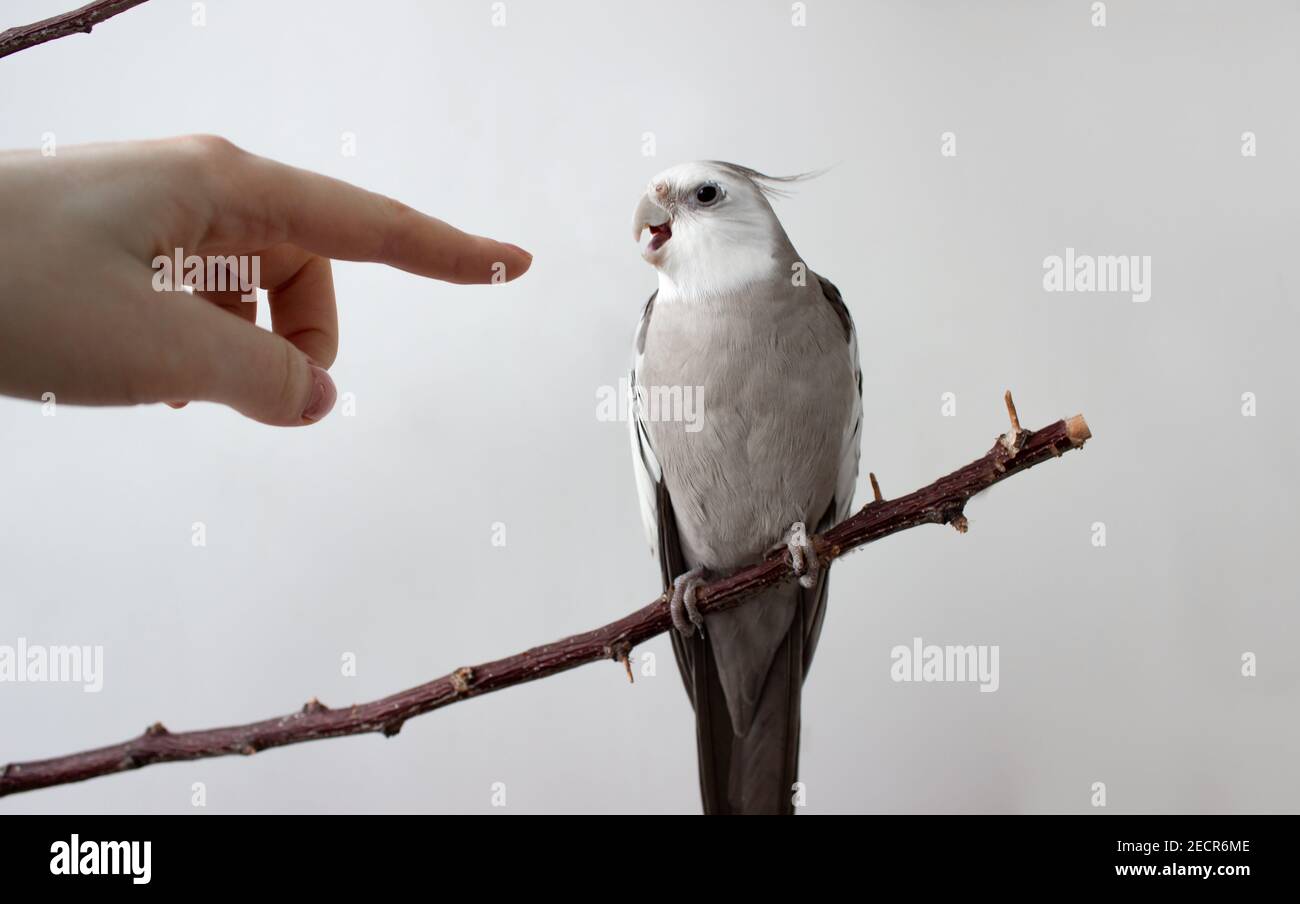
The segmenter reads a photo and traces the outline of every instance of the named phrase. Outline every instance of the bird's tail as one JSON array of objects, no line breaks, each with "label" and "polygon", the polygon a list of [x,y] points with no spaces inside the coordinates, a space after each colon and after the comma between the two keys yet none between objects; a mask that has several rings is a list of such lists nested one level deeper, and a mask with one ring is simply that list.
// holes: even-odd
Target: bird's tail
[{"label": "bird's tail", "polygon": [[747,723],[739,733],[731,713],[717,661],[715,644],[698,633],[687,639],[675,634],[673,642],[695,710],[701,793],[706,814],[793,814],[798,768],[801,690],[826,592],[826,576],[824,572],[818,587],[806,590],[791,582],[770,588],[736,610],[706,617],[706,631],[722,629],[718,620],[733,616],[755,617],[764,611],[796,610],[760,684],[744,689],[731,688],[731,693],[745,695]]}]

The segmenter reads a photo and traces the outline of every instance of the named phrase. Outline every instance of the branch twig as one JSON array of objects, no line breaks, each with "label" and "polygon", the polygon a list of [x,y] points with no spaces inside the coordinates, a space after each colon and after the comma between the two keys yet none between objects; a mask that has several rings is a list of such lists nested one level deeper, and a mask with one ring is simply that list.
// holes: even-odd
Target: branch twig
[{"label": "branch twig", "polygon": [[0,58],[43,43],[78,33],[90,33],[94,26],[147,1],[145,0],[98,0],[73,11],[61,14],[29,25],[12,27],[0,33]]},{"label": "branch twig", "polygon": [[[158,763],[238,754],[250,755],[265,749],[319,739],[376,732],[389,736],[397,734],[406,720],[465,699],[552,675],[596,660],[609,659],[625,664],[631,678],[628,658],[633,646],[672,628],[666,595],[612,624],[496,661],[461,669],[427,683],[373,702],[332,710],[313,698],[299,712],[247,725],[171,734],[160,722],[126,743],[40,761],[9,764],[0,773],[0,796],[88,779]],[[1091,435],[1081,414],[1032,432],[1021,430],[1013,412],[1012,434],[1000,436],[985,456],[919,490],[897,499],[881,500],[876,481],[872,481],[875,498],[854,515],[812,540],[824,565],[854,549],[894,533],[924,524],[948,523],[965,532],[964,506],[973,495],[1008,477],[1081,446]],[[703,614],[732,608],[761,588],[793,578],[786,552],[781,552],[731,575],[699,587],[697,606]]]}]

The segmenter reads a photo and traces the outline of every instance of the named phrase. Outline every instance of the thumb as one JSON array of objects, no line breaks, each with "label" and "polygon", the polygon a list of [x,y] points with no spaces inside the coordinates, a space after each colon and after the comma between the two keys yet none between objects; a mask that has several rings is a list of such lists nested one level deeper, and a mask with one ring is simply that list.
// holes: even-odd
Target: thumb
[{"label": "thumb", "polygon": [[303,352],[286,339],[206,304],[205,319],[210,321],[204,331],[207,364],[199,398],[222,403],[257,421],[274,426],[300,426],[318,422],[331,411],[337,399],[336,386],[324,368],[311,361]]}]

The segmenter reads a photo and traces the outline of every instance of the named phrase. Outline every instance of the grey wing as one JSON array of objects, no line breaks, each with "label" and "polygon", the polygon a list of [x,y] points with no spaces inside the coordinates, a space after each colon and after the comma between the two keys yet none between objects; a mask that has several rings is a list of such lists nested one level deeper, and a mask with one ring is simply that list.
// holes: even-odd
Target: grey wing
[{"label": "grey wing", "polygon": [[[671,587],[674,578],[688,570],[681,551],[679,536],[671,500],[664,482],[661,465],[652,444],[649,431],[641,417],[641,407],[634,404],[630,406],[629,427],[633,465],[644,531],[653,556],[660,562],[662,586],[666,592]],[[633,365],[629,379],[630,389],[635,392],[644,355],[646,335],[654,307],[657,291],[647,301],[635,335]],[[673,630],[672,637],[674,650],[687,692],[694,702],[693,681],[695,656],[693,646]]]},{"label": "grey wing", "polygon": [[852,502],[858,474],[863,423],[862,378],[857,334],[852,318],[837,287],[825,278],[818,276],[824,298],[832,306],[844,327],[847,345],[847,353],[850,359],[857,390],[854,396],[854,407],[841,449],[840,464],[837,480],[833,522],[824,526],[831,526],[847,517],[852,508]]},{"label": "grey wing", "polygon": [[[852,318],[837,287],[821,276],[817,276],[824,300],[832,307],[844,327],[846,344],[857,392],[853,395],[853,409],[847,421],[848,427],[842,439],[835,495],[827,511],[815,526],[815,532],[821,533],[846,518],[853,509],[853,497],[858,476],[861,440],[863,427],[862,377],[856,331]],[[828,582],[824,576],[817,588],[805,594],[803,615],[805,631],[803,661],[805,677],[813,657],[824,621]]]},{"label": "grey wing", "polygon": [[[633,465],[640,504],[643,528],[653,556],[661,556],[663,544],[661,540],[661,519],[662,470],[652,446],[646,426],[640,417],[640,406],[633,404],[630,408],[629,425]],[[638,375],[644,354],[645,338],[657,291],[648,300],[637,328],[634,344],[634,361],[629,377],[629,388],[634,393],[638,384]]]}]

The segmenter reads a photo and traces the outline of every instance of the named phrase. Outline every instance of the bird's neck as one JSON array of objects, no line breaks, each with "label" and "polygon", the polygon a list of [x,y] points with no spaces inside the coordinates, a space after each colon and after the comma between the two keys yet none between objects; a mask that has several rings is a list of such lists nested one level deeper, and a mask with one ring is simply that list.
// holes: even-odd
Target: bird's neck
[{"label": "bird's neck", "polygon": [[793,278],[800,263],[797,253],[783,232],[764,241],[718,243],[713,247],[692,250],[696,252],[673,261],[671,266],[660,268],[658,272],[658,299],[665,302],[680,301],[686,302],[741,298],[758,288]]}]

